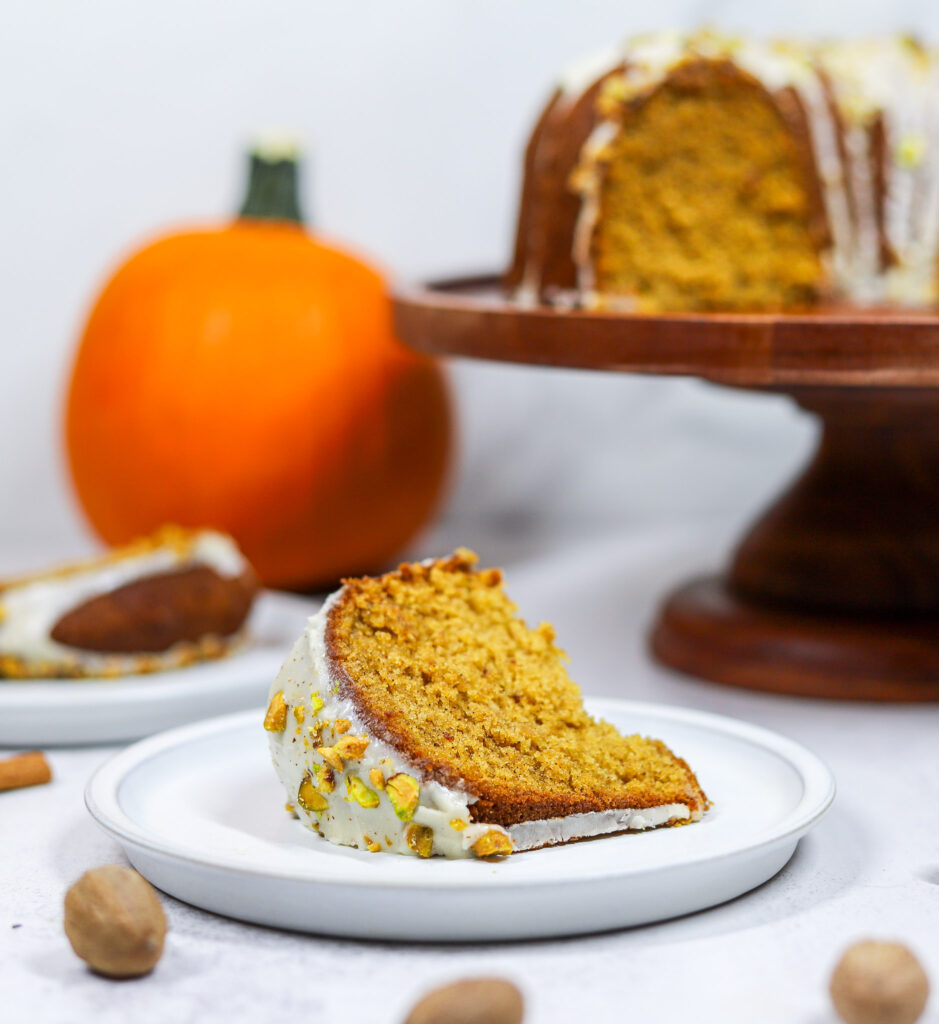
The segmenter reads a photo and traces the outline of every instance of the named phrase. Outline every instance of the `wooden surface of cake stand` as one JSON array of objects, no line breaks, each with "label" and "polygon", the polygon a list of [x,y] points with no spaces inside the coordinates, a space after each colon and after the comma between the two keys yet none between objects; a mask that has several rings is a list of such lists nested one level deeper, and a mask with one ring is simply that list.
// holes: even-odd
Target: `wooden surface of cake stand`
[{"label": "wooden surface of cake stand", "polygon": [[696,376],[717,384],[786,394],[822,420],[821,444],[807,469],[742,539],[725,574],[689,582],[664,601],[651,637],[652,652],[666,665],[716,682],[777,692],[838,699],[939,700],[939,315],[835,308],[804,314],[622,314],[519,306],[501,296],[496,277],[476,277],[395,291],[394,312],[398,335],[414,349],[440,356],[459,356],[526,364],[635,373]]}]

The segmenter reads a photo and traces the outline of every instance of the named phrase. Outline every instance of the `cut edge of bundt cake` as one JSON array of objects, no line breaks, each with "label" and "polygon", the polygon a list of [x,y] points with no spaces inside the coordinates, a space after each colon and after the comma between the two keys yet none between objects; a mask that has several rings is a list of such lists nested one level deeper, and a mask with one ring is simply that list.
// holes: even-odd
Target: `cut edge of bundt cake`
[{"label": "cut edge of bundt cake", "polygon": [[535,125],[526,152],[514,255],[505,284],[518,301],[642,311],[800,309],[826,301],[921,307],[936,305],[939,287],[939,56],[906,37],[828,41],[746,38],[709,31],[660,31],[628,39],[620,48],[565,75]]},{"label": "cut edge of bundt cake", "polygon": [[622,735],[611,725],[591,718],[583,708],[579,689],[569,680],[550,625],[526,626],[504,593],[499,570],[477,570],[473,553],[459,549],[451,558],[400,566],[395,573],[346,581],[311,621],[273,684],[266,721],[275,768],[287,792],[289,808],[306,824],[332,841],[365,849],[453,857],[505,853],[604,834],[698,820],[709,804],[691,768],[658,740]]}]

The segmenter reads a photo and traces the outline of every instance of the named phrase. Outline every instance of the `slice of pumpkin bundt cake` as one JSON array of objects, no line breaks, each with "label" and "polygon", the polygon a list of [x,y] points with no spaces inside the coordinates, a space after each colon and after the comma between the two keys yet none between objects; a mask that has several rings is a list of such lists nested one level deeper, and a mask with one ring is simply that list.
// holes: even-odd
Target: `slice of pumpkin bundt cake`
[{"label": "slice of pumpkin bundt cake", "polygon": [[193,530],[167,525],[155,533],[95,558],[0,583],[0,679],[103,677],[111,678],[174,669],[204,660],[220,658],[238,649],[245,642],[245,625],[259,588],[253,570],[230,536],[211,530]]},{"label": "slice of pumpkin bundt cake", "polygon": [[265,722],[276,772],[287,791],[288,805],[304,824],[333,842],[366,850],[453,857],[501,855],[603,834],[685,823],[699,819],[709,804],[692,770],[659,740],[620,734],[613,726],[588,715],[548,623],[529,629],[505,594],[499,569],[477,570],[473,553],[460,549],[447,559],[403,566],[381,577],[347,580],[310,621],[273,684]]}]

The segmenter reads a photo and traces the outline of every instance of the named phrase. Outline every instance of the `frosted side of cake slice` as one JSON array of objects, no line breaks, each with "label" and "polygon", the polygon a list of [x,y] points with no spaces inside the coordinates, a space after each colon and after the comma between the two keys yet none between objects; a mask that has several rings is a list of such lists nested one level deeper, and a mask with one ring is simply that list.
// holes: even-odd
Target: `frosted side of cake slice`
[{"label": "frosted side of cake slice", "polygon": [[[691,822],[700,818],[709,804],[690,768],[658,741],[622,736],[585,715],[577,688],[568,680],[549,626],[528,630],[502,591],[498,571],[475,572],[473,554],[460,550],[448,560],[404,567],[381,578],[348,581],[311,620],[273,683],[265,721],[274,767],[286,791],[288,808],[305,825],[332,842],[369,851],[454,858],[502,855],[604,834]],[[613,761],[603,755],[607,743],[615,747]],[[503,762],[506,776],[501,779],[492,765]]]}]

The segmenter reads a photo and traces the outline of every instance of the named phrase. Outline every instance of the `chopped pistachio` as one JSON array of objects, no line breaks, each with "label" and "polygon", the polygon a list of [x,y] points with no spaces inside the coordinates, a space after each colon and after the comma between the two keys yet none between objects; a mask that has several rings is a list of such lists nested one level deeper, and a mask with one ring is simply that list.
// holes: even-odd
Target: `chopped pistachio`
[{"label": "chopped pistachio", "polygon": [[500,829],[491,829],[473,843],[471,848],[476,856],[482,858],[497,856],[506,856],[513,852],[514,846],[510,837]]},{"label": "chopped pistachio", "polygon": [[380,768],[374,768],[369,771],[369,778],[371,782],[378,790],[385,790],[385,780],[383,772]]},{"label": "chopped pistachio", "polygon": [[302,724],[304,720],[305,716],[305,709],[302,704],[298,704],[298,705],[294,707],[293,712],[296,720],[298,724]]},{"label": "chopped pistachio", "polygon": [[348,759],[357,759],[363,756],[369,744],[368,737],[344,736],[334,744],[334,750],[341,756]]},{"label": "chopped pistachio", "polygon": [[341,756],[334,747],[324,746],[317,748],[317,753],[319,753],[329,765],[337,771],[342,771],[344,766]]},{"label": "chopped pistachio", "polygon": [[324,702],[318,693],[312,693],[310,703],[314,715],[318,714],[324,706]]},{"label": "chopped pistachio", "polygon": [[381,852],[381,846],[367,835],[366,834],[363,838],[369,851],[373,853]]},{"label": "chopped pistachio", "polygon": [[323,770],[319,779],[318,788],[319,792],[327,794],[333,792],[335,788],[335,777],[332,769],[327,767]]},{"label": "chopped pistachio", "polygon": [[354,801],[364,808],[368,809],[372,809],[378,806],[380,801],[379,795],[375,791],[368,788],[361,779],[356,776],[350,776],[347,780],[347,785],[348,795],[346,799],[350,801]]},{"label": "chopped pistachio", "polygon": [[351,723],[348,719],[340,718],[335,721],[333,727],[335,732],[341,735],[349,731],[351,727]]},{"label": "chopped pistachio", "polygon": [[328,805],[327,799],[316,791],[312,775],[307,773],[300,785],[298,793],[298,802],[305,810],[318,813],[327,809]]},{"label": "chopped pistachio", "polygon": [[397,817],[402,821],[406,822],[411,820],[418,805],[420,794],[420,787],[416,779],[405,773],[397,773],[389,778],[385,785],[388,796]]},{"label": "chopped pistachio", "polygon": [[429,858],[433,851],[433,830],[429,827],[411,822],[405,830],[405,841],[408,847],[421,858]]},{"label": "chopped pistachio", "polygon": [[461,819],[452,819],[449,824],[454,830],[459,831],[463,831],[467,827],[467,823]]},{"label": "chopped pistachio", "polygon": [[897,160],[902,168],[911,169],[920,165],[924,158],[926,150],[926,142],[923,136],[919,134],[908,134],[899,141],[896,154]]},{"label": "chopped pistachio", "polygon": [[264,720],[264,726],[265,730],[273,732],[282,732],[286,729],[287,707],[282,691],[277,691],[271,698]]}]

